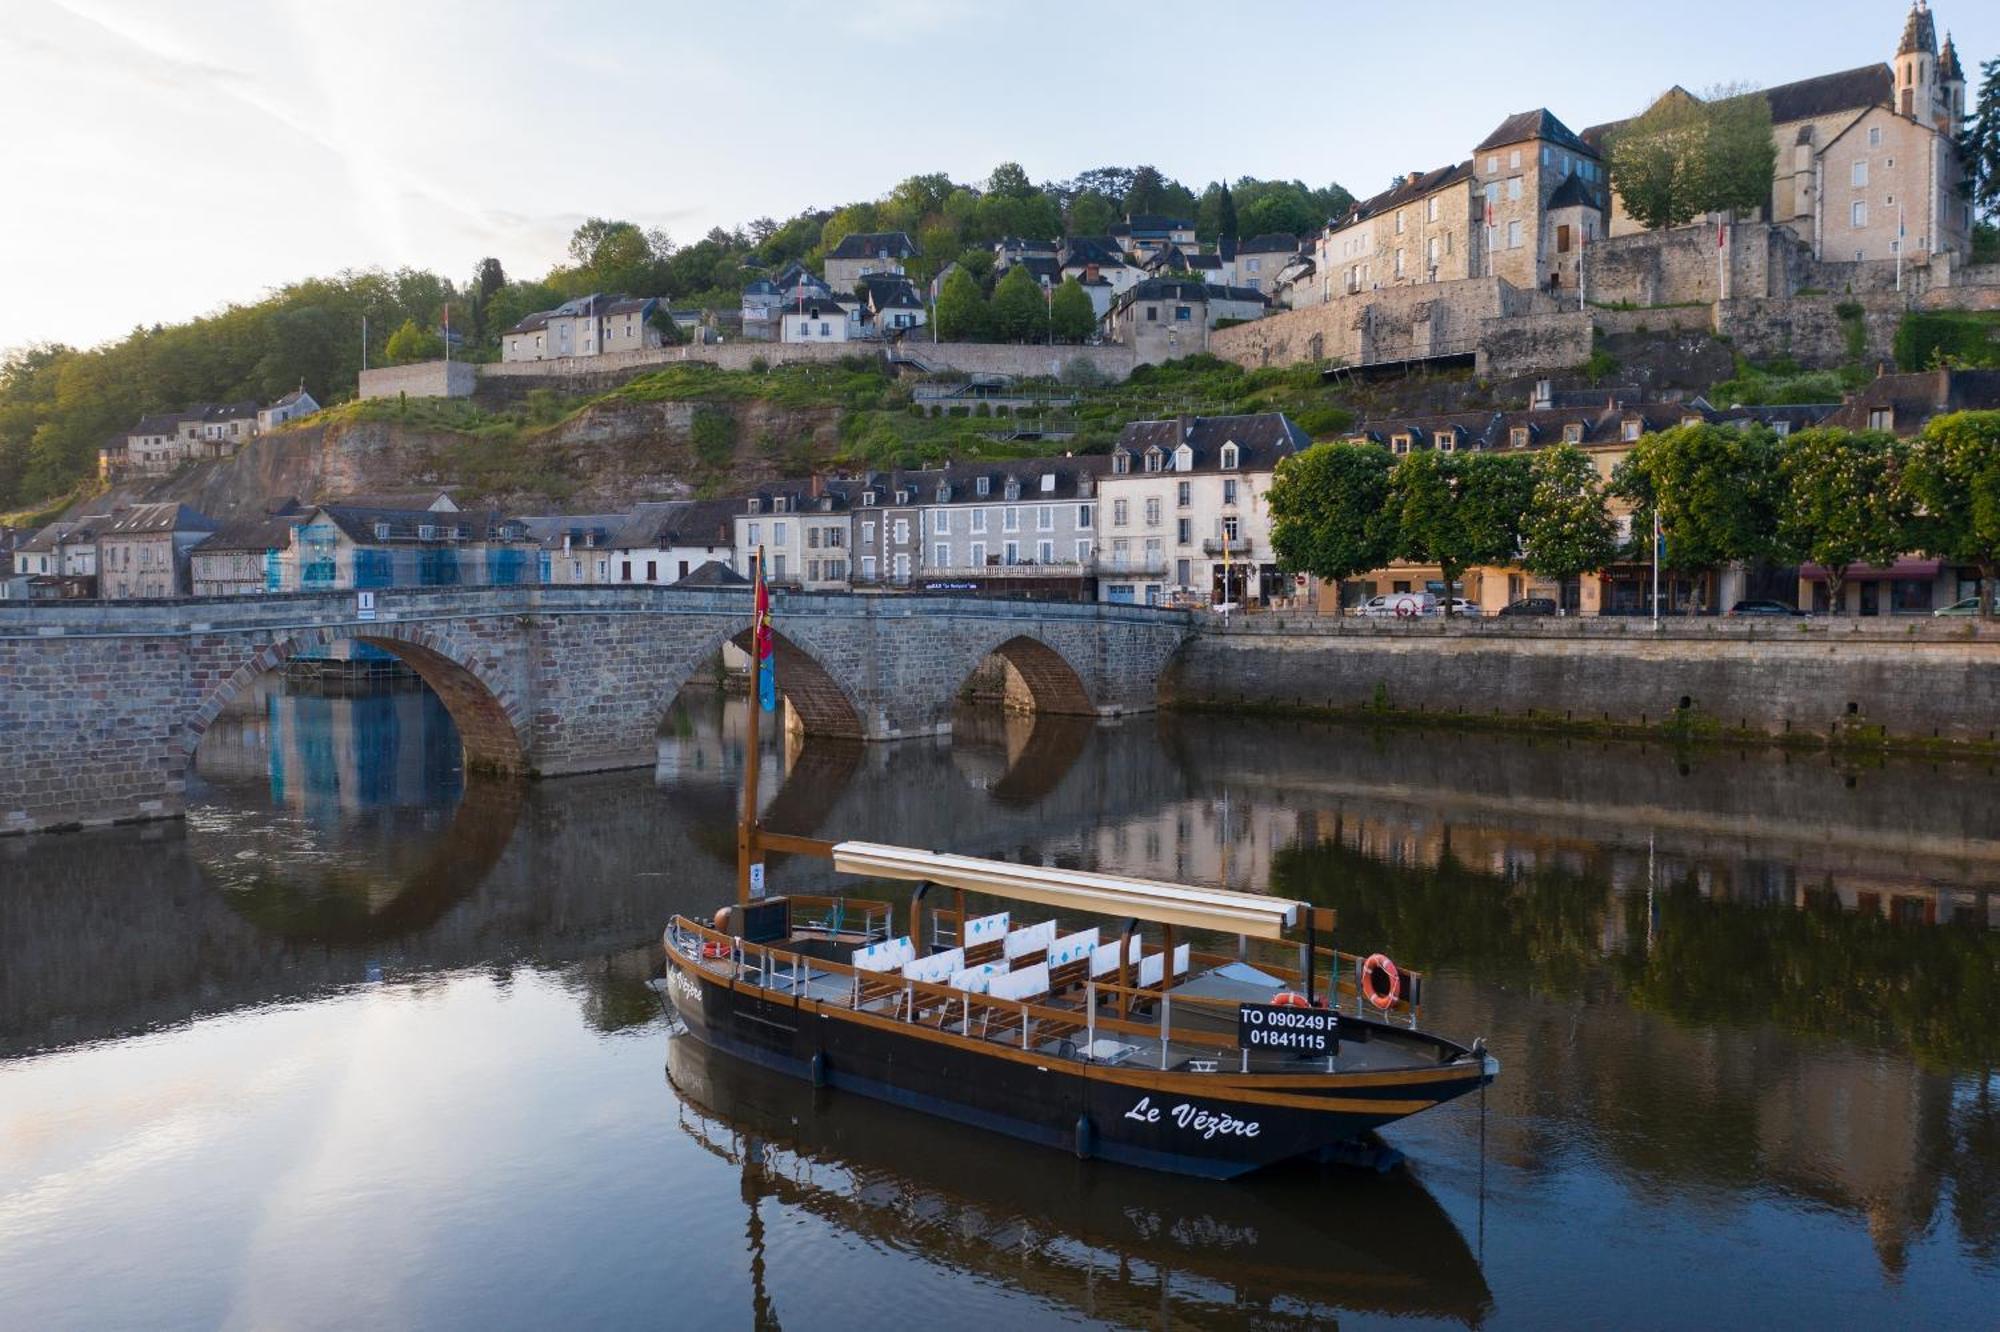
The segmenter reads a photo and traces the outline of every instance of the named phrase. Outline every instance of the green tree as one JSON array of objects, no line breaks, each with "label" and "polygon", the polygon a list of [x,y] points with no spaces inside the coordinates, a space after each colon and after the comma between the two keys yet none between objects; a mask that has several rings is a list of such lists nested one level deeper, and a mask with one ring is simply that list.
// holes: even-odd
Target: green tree
[{"label": "green tree", "polygon": [[1445,614],[1452,614],[1450,599],[1465,570],[1476,565],[1513,563],[1518,554],[1522,518],[1533,494],[1527,459],[1518,455],[1449,453],[1422,449],[1399,460],[1391,474],[1389,504],[1397,525],[1396,555],[1413,561],[1438,563],[1447,588]]},{"label": "green tree", "polygon": [[1071,236],[1099,236],[1108,234],[1110,227],[1118,221],[1117,209],[1109,198],[1094,190],[1084,190],[1075,195],[1069,203],[1067,234]]},{"label": "green tree", "polygon": [[1776,532],[1782,487],[1775,436],[1766,428],[1735,429],[1699,423],[1680,426],[1642,438],[1613,473],[1611,492],[1632,504],[1633,549],[1643,552],[1650,537],[1656,507],[1665,543],[1662,567],[1709,576],[1729,562],[1766,559],[1778,553]]},{"label": "green tree", "polygon": [[1771,198],[1776,148],[1768,99],[1762,93],[1738,88],[1711,90],[1703,104],[1703,134],[1694,169],[1695,211],[1749,211],[1767,207]]},{"label": "green tree", "polygon": [[1776,548],[1790,556],[1821,565],[1827,570],[1829,600],[1838,615],[1848,568],[1858,564],[1887,565],[1916,545],[1909,495],[1901,481],[1906,449],[1892,436],[1882,432],[1854,432],[1837,428],[1812,428],[1793,434],[1784,444],[1779,464],[1781,480]]},{"label": "green tree", "polygon": [[989,319],[987,304],[977,279],[963,265],[954,268],[942,283],[936,303],[936,318],[939,338],[956,341],[978,340],[987,336]]},{"label": "green tree", "polygon": [[2000,411],[1960,412],[1933,418],[1912,448],[1905,474],[1906,488],[1916,511],[1916,544],[1939,558],[1977,566],[1981,576],[1981,616],[1991,619],[2000,568]]},{"label": "green tree", "polygon": [[1054,335],[1057,339],[1070,342],[1081,342],[1089,338],[1096,328],[1097,317],[1094,306],[1089,295],[1074,277],[1063,281],[1053,294],[1050,316]]},{"label": "green tree", "polygon": [[1373,444],[1321,443],[1279,461],[1268,493],[1273,547],[1284,567],[1335,583],[1383,566],[1393,557],[1396,541],[1395,513],[1390,503],[1390,480],[1395,462],[1387,450]]},{"label": "green tree", "polygon": [[1049,300],[1040,284],[1024,265],[1013,265],[996,285],[991,303],[991,325],[994,336],[1000,340],[1022,342],[1042,341],[1048,336],[1050,325]]},{"label": "green tree", "polygon": [[2000,210],[2000,56],[1980,64],[1981,81],[1971,114],[1959,135],[1959,147],[1964,173],[1963,190],[1973,209],[1990,217]]},{"label": "green tree", "polygon": [[1536,452],[1531,461],[1532,495],[1522,522],[1523,565],[1534,573],[1559,580],[1575,578],[1609,565],[1617,555],[1616,526],[1606,507],[1604,493],[1593,461],[1575,446],[1565,443]]},{"label": "green tree", "polygon": [[419,326],[415,319],[407,319],[389,338],[384,350],[392,362],[403,364],[438,359],[444,354],[443,339],[435,332]]},{"label": "green tree", "polygon": [[1037,192],[1025,171],[1017,162],[1003,162],[992,171],[987,183],[987,194],[1026,200]]},{"label": "green tree", "polygon": [[1648,229],[1683,225],[1695,215],[1692,165],[1705,128],[1700,102],[1677,87],[1656,100],[1645,112],[1612,132],[1608,146],[1609,181],[1630,217]]}]

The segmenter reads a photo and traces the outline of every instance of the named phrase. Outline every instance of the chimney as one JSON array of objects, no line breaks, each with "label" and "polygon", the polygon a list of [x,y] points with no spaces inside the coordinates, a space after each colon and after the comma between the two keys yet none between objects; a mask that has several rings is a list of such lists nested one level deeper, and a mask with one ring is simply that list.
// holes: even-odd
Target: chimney
[{"label": "chimney", "polygon": [[825,486],[824,477],[816,472],[809,477],[809,497],[818,498],[822,496]]},{"label": "chimney", "polygon": [[1195,419],[1190,413],[1184,412],[1177,414],[1176,421],[1178,429],[1177,441],[1185,441],[1191,433]]}]

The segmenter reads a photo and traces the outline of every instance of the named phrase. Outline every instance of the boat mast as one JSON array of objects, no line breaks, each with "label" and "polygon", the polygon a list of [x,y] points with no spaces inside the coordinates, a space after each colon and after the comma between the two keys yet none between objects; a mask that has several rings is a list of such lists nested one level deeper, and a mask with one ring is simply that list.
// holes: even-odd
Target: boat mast
[{"label": "boat mast", "polygon": [[753,579],[753,619],[750,648],[752,672],[747,725],[742,805],[737,832],[737,899],[741,906],[763,896],[763,854],[758,835],[758,795],[760,756],[760,715],[762,708],[762,673],[766,668],[763,652],[763,639],[768,632],[769,590],[764,578],[764,547],[760,544],[756,549]]}]

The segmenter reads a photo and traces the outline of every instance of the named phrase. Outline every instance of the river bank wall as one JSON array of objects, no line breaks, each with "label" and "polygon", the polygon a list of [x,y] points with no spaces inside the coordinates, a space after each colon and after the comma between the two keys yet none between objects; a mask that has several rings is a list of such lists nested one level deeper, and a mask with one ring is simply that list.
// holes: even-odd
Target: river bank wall
[{"label": "river bank wall", "polygon": [[1161,683],[1162,704],[1189,709],[1245,709],[1302,715],[1372,715],[1387,719],[1601,732],[1662,732],[1691,739],[1734,738],[1841,745],[2000,747],[2000,629],[1965,620],[1669,621],[1656,630],[1645,620],[1497,620],[1456,623],[1272,617],[1209,625],[1187,644]]}]

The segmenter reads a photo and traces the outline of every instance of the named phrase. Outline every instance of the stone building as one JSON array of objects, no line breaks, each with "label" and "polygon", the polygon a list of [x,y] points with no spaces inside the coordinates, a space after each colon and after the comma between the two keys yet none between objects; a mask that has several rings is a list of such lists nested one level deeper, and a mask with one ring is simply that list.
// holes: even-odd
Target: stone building
[{"label": "stone building", "polygon": [[1232,285],[1269,294],[1275,291],[1278,276],[1298,255],[1301,249],[1298,237],[1287,233],[1264,233],[1234,245],[1233,272],[1228,275]]},{"label": "stone building", "polygon": [[906,233],[898,231],[882,233],[852,233],[844,237],[824,258],[825,283],[836,293],[848,293],[861,278],[878,274],[903,275],[905,261],[919,256],[920,250]]},{"label": "stone building", "polygon": [[1511,115],[1478,145],[1470,165],[1481,202],[1483,274],[1503,279],[1518,288],[1576,290],[1578,253],[1603,230],[1607,174],[1597,150],[1544,108]]},{"label": "stone building", "polygon": [[[1907,17],[1894,58],[1763,90],[1770,112],[1775,153],[1769,220],[1789,228],[1821,260],[1855,262],[1894,260],[1923,264],[1934,254],[1967,254],[1970,246],[1971,208],[1959,193],[1961,173],[1953,136],[1965,113],[1965,78],[1950,37],[1939,47],[1933,15],[1924,0],[1917,0]],[[1608,234],[1619,237],[1642,230],[1614,199]],[[1629,121],[1587,129],[1583,137],[1597,147]],[[1693,98],[1677,86],[1658,100]]]},{"label": "stone building", "polygon": [[268,406],[259,410],[257,414],[257,428],[260,433],[277,427],[289,421],[312,414],[320,410],[320,406],[301,383],[297,389],[280,397]]},{"label": "stone building", "polygon": [[225,523],[191,549],[189,557],[192,594],[199,597],[250,595],[283,591],[282,553],[290,546],[294,526],[302,514],[296,500],[286,497],[255,516]]},{"label": "stone building", "polygon": [[54,599],[87,598],[97,596],[98,548],[97,541],[100,529],[109,522],[109,515],[85,515],[76,519],[58,519],[32,534],[23,534],[15,541],[10,559],[14,576],[0,590],[8,599]]},{"label": "stone building", "polygon": [[491,511],[371,506],[341,500],[291,515],[292,539],[278,556],[280,591],[317,591],[398,587],[445,587],[467,585],[513,585],[542,581],[538,549],[526,523]]},{"label": "stone building", "polygon": [[1358,203],[1343,217],[1335,220],[1315,241],[1315,272],[1322,286],[1319,300],[1394,286],[1466,279],[1481,271],[1479,205],[1470,162],[1425,172],[1414,172],[1390,189]]},{"label": "stone building", "polygon": [[1240,322],[1261,318],[1269,308],[1264,294],[1244,288],[1218,286],[1191,279],[1149,278],[1113,297],[1101,324],[1110,340],[1132,348],[1138,363],[1157,363],[1208,350],[1210,330],[1223,321]]},{"label": "stone building", "polygon": [[1233,416],[1190,416],[1128,424],[1121,433],[1097,489],[1097,559],[1099,600],[1159,604],[1174,602],[1256,604],[1282,594],[1280,575],[1270,544],[1267,492],[1277,461],[1310,444],[1308,435],[1280,412]]},{"label": "stone building", "polygon": [[1085,599],[1095,557],[1097,489],[1110,460],[1099,456],[950,464],[934,473],[931,488],[919,495],[924,539],[922,575],[924,585],[948,584],[950,590],[972,593],[1015,590]]},{"label": "stone building", "polygon": [[854,503],[854,582],[866,586],[906,586],[921,573],[923,537],[922,497],[932,491],[944,473],[940,468],[893,471],[870,471],[853,487]]},{"label": "stone building", "polygon": [[118,508],[97,528],[99,591],[101,599],[160,598],[186,595],[190,585],[188,559],[190,550],[217,528],[215,521],[184,505],[167,501]]},{"label": "stone building", "polygon": [[532,313],[502,334],[502,360],[510,363],[569,357],[586,357],[664,346],[665,336],[652,319],[663,307],[657,298],[593,293],[570,300],[552,310]]},{"label": "stone building", "polygon": [[733,519],[734,567],[740,574],[752,576],[757,549],[764,548],[769,581],[810,591],[844,590],[852,584],[851,481],[832,481],[816,476],[804,481],[774,483],[741,500]]}]

